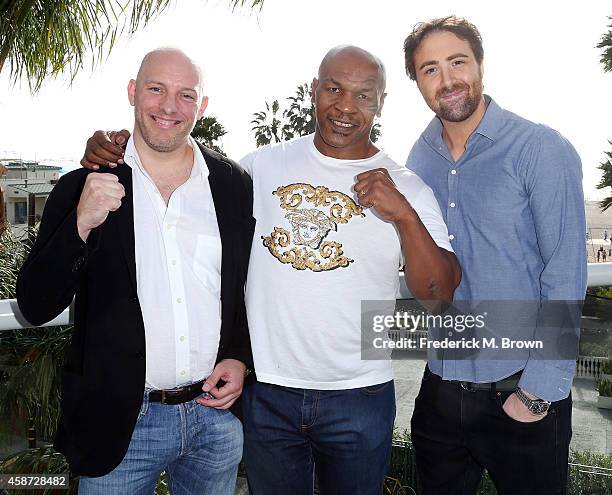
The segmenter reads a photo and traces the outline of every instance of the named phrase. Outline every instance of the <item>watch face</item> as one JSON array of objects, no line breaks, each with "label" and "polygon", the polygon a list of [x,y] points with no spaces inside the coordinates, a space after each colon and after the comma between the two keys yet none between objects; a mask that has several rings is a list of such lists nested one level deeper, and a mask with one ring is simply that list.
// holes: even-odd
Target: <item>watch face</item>
[{"label": "watch face", "polygon": [[543,414],[548,411],[549,405],[546,401],[542,401],[535,401],[531,403],[530,409],[533,414]]}]

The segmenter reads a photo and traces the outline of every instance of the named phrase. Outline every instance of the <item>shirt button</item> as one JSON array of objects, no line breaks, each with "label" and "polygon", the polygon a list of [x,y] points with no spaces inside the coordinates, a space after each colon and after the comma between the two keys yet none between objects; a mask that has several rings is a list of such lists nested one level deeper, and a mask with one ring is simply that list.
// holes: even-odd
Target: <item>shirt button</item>
[{"label": "shirt button", "polygon": [[184,336],[180,336],[179,339],[180,342],[184,342],[185,338]]},{"label": "shirt button", "polygon": [[176,266],[176,260],[172,260],[171,263],[172,266]]},{"label": "shirt button", "polygon": [[181,299],[180,297],[176,299],[177,303],[180,303],[178,304],[182,303],[182,297]]},{"label": "shirt button", "polygon": [[171,224],[167,224],[166,226],[167,230],[171,230],[172,226]]},{"label": "shirt button", "polygon": [[187,373],[185,371],[181,371],[181,375],[183,376]]},{"label": "shirt button", "polygon": [[453,175],[455,175],[457,173],[455,169],[452,169],[450,173]]},{"label": "shirt button", "polygon": [[451,208],[454,208],[456,206],[454,202],[451,202],[450,205]]},{"label": "shirt button", "polygon": [[454,240],[455,236],[452,234],[450,234],[449,237],[450,240]]}]

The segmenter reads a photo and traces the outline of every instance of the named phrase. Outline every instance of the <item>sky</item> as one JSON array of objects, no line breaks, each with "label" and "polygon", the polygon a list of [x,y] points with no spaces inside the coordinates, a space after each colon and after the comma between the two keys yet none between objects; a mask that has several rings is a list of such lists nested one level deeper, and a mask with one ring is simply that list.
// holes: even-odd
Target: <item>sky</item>
[{"label": "sky", "polygon": [[503,107],[533,121],[546,124],[562,133],[576,148],[583,162],[585,198],[598,200],[611,192],[594,188],[601,175],[596,166],[605,159],[604,151],[612,151],[612,73],[605,74],[599,61],[600,51],[595,46],[611,21],[612,5],[601,1],[516,0],[504,3],[475,0],[412,2],[394,0],[266,0],[262,10],[239,9],[232,13],[226,0],[181,0],[131,38],[121,38],[109,56],[94,69],[86,67],[71,84],[66,77],[47,81],[37,95],[31,95],[26,82],[11,86],[6,69],[0,76],[0,158],[17,157],[55,163],[69,169],[78,166],[87,138],[97,129],[132,129],[134,112],[127,99],[127,83],[136,73],[144,53],[160,46],[175,46],[185,51],[204,68],[206,93],[210,97],[207,114],[216,116],[228,131],[221,144],[228,155],[237,160],[256,147],[250,121],[269,102],[292,95],[298,84],[312,81],[322,56],[332,47],[341,44],[355,44],[380,56],[387,68],[387,96],[381,119],[382,137],[378,144],[397,161],[403,164],[411,147],[433,115],[404,71],[403,41],[417,22],[450,14],[465,16],[479,28],[484,42],[484,90]]}]

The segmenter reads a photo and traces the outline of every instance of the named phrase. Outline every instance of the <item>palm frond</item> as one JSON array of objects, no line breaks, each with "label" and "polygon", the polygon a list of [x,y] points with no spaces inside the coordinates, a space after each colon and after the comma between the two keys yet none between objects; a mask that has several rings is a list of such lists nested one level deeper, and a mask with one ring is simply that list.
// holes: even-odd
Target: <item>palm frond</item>
[{"label": "palm frond", "polygon": [[[73,79],[89,59],[93,67],[110,53],[118,36],[124,34],[130,35],[146,25],[169,7],[173,0],[16,0],[0,2],[0,72],[8,65],[11,82],[15,83],[25,76],[32,92],[39,90],[44,79],[66,73]],[[232,10],[247,5],[252,9],[263,6],[263,0],[227,0]]]},{"label": "palm frond", "polygon": [[[600,61],[604,68],[604,72],[608,72],[612,71],[612,23],[607,27],[609,28],[608,32],[603,35],[600,41],[595,47],[599,49],[603,49],[601,56]],[[608,19],[612,22],[612,15]]]}]

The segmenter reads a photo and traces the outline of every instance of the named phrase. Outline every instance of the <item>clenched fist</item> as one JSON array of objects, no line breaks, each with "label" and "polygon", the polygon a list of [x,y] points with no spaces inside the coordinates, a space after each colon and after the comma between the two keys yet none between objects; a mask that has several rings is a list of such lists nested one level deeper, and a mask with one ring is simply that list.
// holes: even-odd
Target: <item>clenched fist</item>
[{"label": "clenched fist", "polygon": [[358,201],[360,205],[370,208],[374,208],[381,217],[385,220],[397,223],[408,217],[414,218],[416,215],[409,202],[397,188],[386,169],[381,168],[363,172],[356,176],[356,182],[353,188],[358,196]]},{"label": "clenched fist", "polygon": [[86,241],[91,231],[103,223],[108,216],[109,212],[117,210],[121,205],[121,200],[125,195],[124,187],[118,181],[117,176],[109,173],[90,173],[87,177],[85,183],[77,208],[77,226],[79,235],[83,241]]}]

